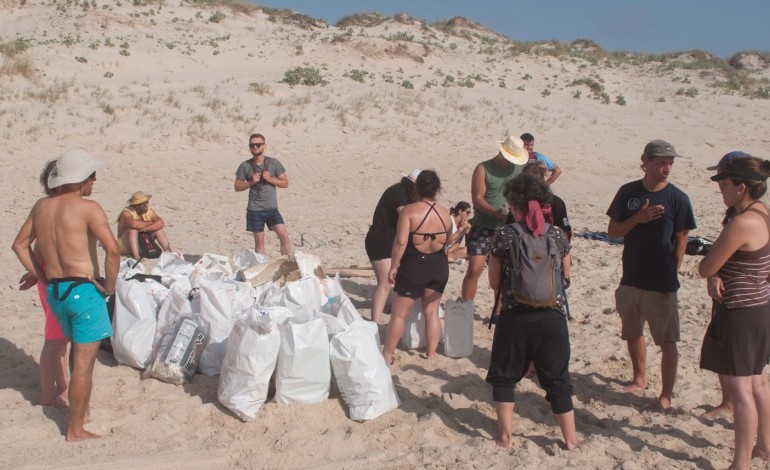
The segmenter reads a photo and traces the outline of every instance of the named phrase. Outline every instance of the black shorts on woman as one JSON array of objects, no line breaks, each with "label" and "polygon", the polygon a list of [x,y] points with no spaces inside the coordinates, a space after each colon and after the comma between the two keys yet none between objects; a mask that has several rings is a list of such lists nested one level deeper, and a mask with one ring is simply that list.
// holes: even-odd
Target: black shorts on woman
[{"label": "black shorts on woman", "polygon": [[420,233],[419,231],[432,210],[438,214],[435,208],[435,203],[431,204],[427,203],[430,207],[422,221],[414,231],[409,233],[409,237],[396,276],[394,290],[399,296],[415,299],[421,297],[425,289],[430,289],[442,294],[448,281],[449,274],[448,259],[443,247],[438,251],[430,253],[424,253],[418,250],[413,241],[414,236],[421,237],[425,240],[430,239],[434,240],[442,234],[447,237],[447,228],[444,224],[443,219],[439,218],[444,226],[444,232]]}]

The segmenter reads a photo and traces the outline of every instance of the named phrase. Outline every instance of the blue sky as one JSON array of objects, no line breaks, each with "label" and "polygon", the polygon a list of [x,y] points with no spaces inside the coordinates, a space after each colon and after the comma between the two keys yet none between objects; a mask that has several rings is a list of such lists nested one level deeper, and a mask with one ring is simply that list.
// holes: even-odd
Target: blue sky
[{"label": "blue sky", "polygon": [[590,39],[606,49],[653,53],[661,53],[701,49],[727,59],[738,51],[757,50],[770,51],[770,0],[658,0],[636,1],[610,0],[564,0],[518,1],[489,0],[272,0],[269,4],[257,0],[256,4],[278,8],[289,8],[333,24],[343,17],[356,13],[377,12],[390,16],[402,11],[429,22],[461,16],[486,26],[513,39],[528,41],[555,40],[570,42],[576,39]]}]

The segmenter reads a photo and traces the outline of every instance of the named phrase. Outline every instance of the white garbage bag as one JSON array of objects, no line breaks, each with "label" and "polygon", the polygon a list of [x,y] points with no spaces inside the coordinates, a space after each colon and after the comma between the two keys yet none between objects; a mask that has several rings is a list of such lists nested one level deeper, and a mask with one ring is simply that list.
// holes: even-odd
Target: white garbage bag
[{"label": "white garbage bag", "polygon": [[[270,258],[251,249],[246,249],[235,255],[233,255],[233,263],[234,271],[240,275],[241,271],[243,270],[257,265],[266,263]],[[247,281],[242,277],[237,280],[243,281]]]},{"label": "white garbage bag", "polygon": [[316,403],[327,399],[330,391],[331,371],[329,359],[329,341],[324,320],[320,318],[307,321],[292,319],[288,320],[283,331],[281,346],[278,359],[275,377],[276,391],[275,400],[280,403]]},{"label": "white garbage bag", "polygon": [[168,294],[158,308],[157,320],[155,334],[153,342],[153,351],[152,355],[153,361],[157,358],[160,352],[165,345],[162,342],[164,337],[173,333],[175,327],[178,321],[184,318],[192,318],[199,310],[193,311],[191,302],[189,296],[191,289],[190,282],[186,279],[181,279],[173,283],[168,291]]},{"label": "white garbage bag", "polygon": [[181,278],[186,278],[189,280],[194,270],[193,265],[186,261],[181,253],[169,252],[162,252],[160,257],[150,274],[162,276],[162,285],[169,286]]},{"label": "white garbage bag", "polygon": [[229,280],[225,281],[213,281],[201,278],[199,282],[200,306],[201,317],[208,327],[210,338],[201,358],[199,369],[201,373],[212,376],[219,374],[222,362],[226,351],[227,341],[233,326],[240,315],[249,310],[254,304],[254,299],[251,295],[251,284]]},{"label": "white garbage bag", "polygon": [[349,408],[350,418],[354,420],[366,420],[378,417],[398,407],[399,401],[389,369],[385,362],[381,352],[377,324],[361,319],[349,325],[346,330],[334,336],[330,344],[330,358],[339,389],[344,401]]},{"label": "white garbage bag", "polygon": [[244,421],[250,421],[254,419],[258,410],[267,398],[270,379],[275,369],[281,343],[280,331],[272,324],[269,313],[262,314],[259,309],[252,309],[235,323],[227,343],[227,349],[220,374],[218,390],[218,398],[221,403]]},{"label": "white garbage bag", "polygon": [[317,278],[309,277],[291,282],[287,282],[284,286],[277,289],[271,288],[266,292],[263,300],[262,305],[267,306],[283,306],[289,308],[293,312],[295,317],[299,319],[309,320],[314,317],[313,311],[320,308],[325,302],[323,295],[323,291],[320,282]]},{"label": "white garbage bag", "polygon": [[173,384],[181,385],[192,378],[196,371],[203,351],[208,340],[208,336],[205,326],[198,315],[192,318],[186,317],[180,317],[171,333],[162,337],[160,351],[146,370],[142,378],[151,377]]},{"label": "white garbage bag", "polygon": [[[404,330],[401,339],[401,344],[404,349],[413,349],[422,348],[427,346],[427,339],[425,333],[425,318],[422,312],[422,306],[421,299],[417,299],[406,320]],[[443,317],[443,309],[439,306],[439,317]]]},{"label": "white garbage bag", "polygon": [[127,279],[131,278],[135,274],[145,274],[145,266],[132,258],[122,258],[119,267],[119,271],[118,278],[123,279]]},{"label": "white garbage bag", "polygon": [[166,288],[160,284],[152,281],[142,282],[135,280],[129,281],[118,279],[116,286],[115,308],[113,320],[113,333],[111,340],[114,356],[118,362],[143,370],[150,362],[156,327],[157,309],[157,298],[163,291],[167,292]]},{"label": "white garbage bag", "polygon": [[448,300],[445,305],[444,336],[444,354],[449,357],[469,357],[473,352],[474,339],[473,334],[475,305],[472,300],[467,301],[459,300]]}]

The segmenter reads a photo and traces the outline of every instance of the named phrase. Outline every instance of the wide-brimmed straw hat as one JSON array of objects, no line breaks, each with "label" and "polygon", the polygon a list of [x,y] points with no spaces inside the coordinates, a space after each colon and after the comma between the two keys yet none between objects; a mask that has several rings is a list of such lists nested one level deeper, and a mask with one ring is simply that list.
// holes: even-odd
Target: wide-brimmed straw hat
[{"label": "wide-brimmed straw hat", "polygon": [[55,188],[65,184],[80,183],[85,181],[91,174],[107,165],[107,161],[96,160],[88,154],[85,150],[79,149],[75,149],[67,151],[60,155],[54,168],[49,175],[48,180],[48,188]]},{"label": "wide-brimmed straw hat", "polygon": [[416,183],[416,180],[420,173],[421,173],[421,169],[414,169],[408,174],[402,172],[400,173],[402,177],[406,177],[407,178],[411,181]]},{"label": "wide-brimmed straw hat", "polygon": [[149,201],[152,196],[151,194],[147,194],[140,191],[132,194],[131,198],[127,201],[129,205],[139,205],[145,202]]},{"label": "wide-brimmed straw hat", "polygon": [[529,153],[524,147],[524,143],[521,138],[516,137],[512,137],[509,135],[504,141],[496,142],[501,153],[506,160],[516,165],[523,165],[527,163],[529,159]]}]

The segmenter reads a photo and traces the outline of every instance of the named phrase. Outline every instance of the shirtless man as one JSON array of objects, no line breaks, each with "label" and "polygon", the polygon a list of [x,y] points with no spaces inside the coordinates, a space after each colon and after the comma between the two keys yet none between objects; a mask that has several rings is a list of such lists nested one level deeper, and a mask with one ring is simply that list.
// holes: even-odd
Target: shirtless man
[{"label": "shirtless man", "polygon": [[[49,304],[67,338],[72,341],[73,370],[69,388],[70,418],[65,439],[70,442],[100,437],[84,429],[92,387],[92,373],[101,340],[111,335],[111,327],[104,298],[114,294],[120,258],[118,244],[110,228],[105,212],[97,202],[82,198],[91,194],[96,177],[96,170],[105,166],[107,162],[94,160],[85,150],[69,150],[59,157],[56,169],[49,175],[48,186],[59,189],[56,195],[40,199],[35,205],[17,235],[12,248],[24,267],[47,285],[46,291]],[[98,281],[100,273],[96,249],[98,240],[106,251],[105,268],[106,280]],[[40,268],[31,249],[35,242],[45,264],[45,274]]]}]

